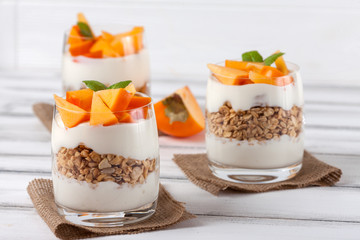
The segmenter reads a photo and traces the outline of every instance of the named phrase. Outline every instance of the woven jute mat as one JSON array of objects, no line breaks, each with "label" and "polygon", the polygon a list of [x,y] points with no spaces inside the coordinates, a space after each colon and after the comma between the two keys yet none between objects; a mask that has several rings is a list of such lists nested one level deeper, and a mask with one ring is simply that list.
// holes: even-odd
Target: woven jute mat
[{"label": "woven jute mat", "polygon": [[215,195],[218,195],[220,191],[228,189],[246,193],[256,193],[276,190],[280,190],[302,188],[309,186],[331,186],[340,180],[342,174],[341,170],[337,168],[320,161],[305,150],[302,169],[300,171],[294,178],[284,181],[275,183],[263,184],[249,184],[235,183],[220,179],[213,175],[208,166],[208,160],[206,154],[175,154],[173,160],[179,166],[191,182],[203,189]]},{"label": "woven jute mat", "polygon": [[34,179],[29,184],[27,188],[28,193],[38,213],[56,236],[61,239],[77,239],[95,237],[107,235],[126,234],[132,234],[163,229],[169,226],[188,219],[194,218],[195,216],[186,211],[183,204],[173,199],[171,195],[166,191],[164,187],[160,185],[158,201],[157,207],[155,213],[148,219],[141,222],[123,226],[121,227],[102,228],[96,227],[87,227],[76,225],[65,220],[64,216],[59,215],[54,199],[52,181],[48,179]]}]

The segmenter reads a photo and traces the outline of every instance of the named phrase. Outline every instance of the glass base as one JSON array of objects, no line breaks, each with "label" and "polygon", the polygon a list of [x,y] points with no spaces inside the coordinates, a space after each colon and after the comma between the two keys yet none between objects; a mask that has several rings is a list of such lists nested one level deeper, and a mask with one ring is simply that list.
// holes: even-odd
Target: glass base
[{"label": "glass base", "polygon": [[262,184],[273,183],[287,180],[295,177],[300,170],[302,166],[301,162],[284,168],[270,169],[254,169],[234,168],[230,168],[215,164],[209,161],[209,166],[212,172],[215,176],[224,180],[237,183],[252,184]]},{"label": "glass base", "polygon": [[137,209],[133,209],[128,211],[116,212],[107,212],[103,213],[97,212],[87,212],[79,211],[67,208],[58,204],[57,205],[58,210],[59,214],[64,216],[66,220],[72,223],[79,225],[91,227],[116,227],[134,223],[142,221],[152,216],[155,212],[157,201],[156,199],[155,201]]}]

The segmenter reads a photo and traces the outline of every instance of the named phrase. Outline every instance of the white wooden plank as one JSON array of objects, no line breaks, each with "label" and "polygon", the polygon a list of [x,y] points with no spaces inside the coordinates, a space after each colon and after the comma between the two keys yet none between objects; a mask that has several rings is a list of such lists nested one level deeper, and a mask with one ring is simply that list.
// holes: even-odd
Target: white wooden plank
[{"label": "white wooden plank", "polygon": [[16,65],[17,46],[16,44],[17,34],[16,29],[17,31],[16,24],[17,20],[16,11],[16,5],[15,1],[9,0],[0,0],[0,29],[1,33],[0,42],[0,54],[1,52],[0,61],[0,70],[5,69],[15,69]]},{"label": "white wooden plank", "polygon": [[[195,219],[192,219],[172,226],[164,230],[149,232],[133,235],[119,236],[119,235],[103,237],[98,239],[117,239],[121,238],[142,240],[153,239],[163,240],[172,239],[205,239],[234,238],[234,236],[239,236],[243,239],[263,240],[265,235],[267,239],[291,239],[298,240],[309,239],[314,239],[318,240],[323,239],[329,240],[346,239],[358,239],[360,232],[359,224],[355,223],[323,222],[308,222],[296,220],[283,220],[265,219],[243,218],[225,217],[203,216],[199,216]],[[46,225],[33,209],[0,209],[0,231],[4,239],[36,239],[41,240],[56,239]]]},{"label": "white wooden plank", "polygon": [[[293,190],[276,191],[258,194],[241,194],[230,192],[226,192],[222,193],[217,197],[199,188],[186,180],[179,180],[161,179],[161,181],[169,192],[179,201],[186,203],[186,207],[191,213],[203,215],[253,217],[264,218],[290,219],[338,221],[355,222],[360,223],[360,209],[358,206],[360,199],[360,189],[355,188],[327,187],[322,188],[316,187]],[[36,177],[49,177],[49,175],[1,173],[0,176],[0,190],[3,194],[0,195],[0,206],[9,207],[13,206],[20,207],[31,207],[32,205],[26,191],[26,187],[29,181]]]},{"label": "white wooden plank", "polygon": [[[181,76],[195,74],[205,78],[207,74],[206,63],[220,61],[226,58],[238,58],[243,51],[262,48],[267,55],[279,47],[287,53],[287,59],[298,63],[301,67],[305,82],[315,79],[325,82],[338,82],[340,78],[345,83],[360,85],[357,73],[357,58],[359,51],[358,44],[360,37],[359,31],[354,31],[353,24],[359,21],[359,5],[357,1],[334,1],[316,0],[311,2],[278,0],[274,1],[235,1],[231,0],[221,1],[161,1],[109,1],[91,0],[85,5],[79,0],[54,1],[34,0],[19,0],[18,15],[18,44],[19,66],[23,68],[41,68],[60,69],[63,32],[74,23],[76,11],[82,11],[86,13],[91,22],[101,24],[110,23],[143,24],[147,30],[147,39],[150,47],[153,72]],[[231,23],[244,23],[237,31]],[[341,64],[334,60],[334,56],[341,60]]]}]

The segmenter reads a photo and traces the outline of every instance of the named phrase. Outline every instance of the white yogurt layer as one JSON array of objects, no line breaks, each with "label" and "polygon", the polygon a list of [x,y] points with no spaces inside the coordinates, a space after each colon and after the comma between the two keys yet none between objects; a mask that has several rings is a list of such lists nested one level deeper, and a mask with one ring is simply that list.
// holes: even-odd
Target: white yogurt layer
[{"label": "white yogurt layer", "polygon": [[136,123],[126,123],[107,126],[90,126],[88,122],[82,123],[75,127],[71,128],[66,128],[63,123],[59,114],[57,114],[52,125],[52,134],[51,138],[52,146],[52,150],[55,154],[59,151],[61,147],[71,148],[75,148],[79,145],[82,144],[100,154],[111,154],[120,155],[126,158],[133,158],[137,160],[144,160],[148,158],[158,158],[159,154],[159,149],[158,136],[156,122],[154,117],[144,120],[140,120]]},{"label": "white yogurt layer", "polygon": [[81,88],[83,80],[96,80],[108,85],[116,83],[120,81],[132,80],[137,90],[143,87],[150,77],[149,56],[147,49],[143,49],[138,53],[129,55],[124,57],[110,58],[105,58],[99,59],[83,57],[84,56],[73,57],[68,53],[64,54],[63,59],[62,71],[63,85],[68,89],[77,90]]},{"label": "white yogurt layer", "polygon": [[217,112],[222,105],[227,101],[229,101],[235,111],[242,110],[246,110],[256,106],[275,106],[283,108],[285,110],[289,110],[295,105],[302,106],[304,102],[303,95],[303,90],[301,78],[299,72],[294,72],[293,79],[294,77],[294,84],[290,84],[286,86],[277,86],[266,84],[252,84],[233,86],[235,85],[226,85],[221,83],[212,76],[208,79],[206,101],[206,109],[210,112]]},{"label": "white yogurt layer", "polygon": [[263,142],[259,142],[255,141],[251,142],[246,141],[239,141],[235,139],[221,138],[207,132],[206,139],[206,146],[208,158],[213,162],[225,165],[228,167],[232,167],[254,169],[270,169],[286,167],[302,161],[304,149],[304,137],[302,132],[296,139],[291,138],[287,135],[283,135],[277,140],[274,139]]},{"label": "white yogurt layer", "polygon": [[53,172],[53,177],[54,195],[57,203],[65,207],[75,210],[94,212],[113,212],[124,211],[138,208],[153,202],[157,199],[159,188],[159,180],[158,171],[154,171],[148,175],[144,183],[132,185],[127,183],[119,184],[110,181],[93,184],[82,181],[75,180]]}]

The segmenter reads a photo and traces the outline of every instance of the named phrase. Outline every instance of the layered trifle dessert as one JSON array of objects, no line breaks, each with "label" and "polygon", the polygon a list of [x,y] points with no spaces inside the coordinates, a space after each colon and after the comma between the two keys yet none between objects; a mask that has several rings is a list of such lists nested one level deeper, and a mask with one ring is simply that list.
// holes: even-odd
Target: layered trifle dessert
[{"label": "layered trifle dessert", "polygon": [[63,52],[62,75],[64,92],[69,91],[78,90],[85,87],[81,80],[98,80],[108,86],[117,82],[131,79],[137,91],[149,94],[148,88],[150,75],[149,58],[149,54],[147,49],[144,45],[144,27],[140,26],[116,26],[96,27],[92,28],[82,13],[78,13],[77,25],[72,26],[71,30],[65,34],[65,42]]},{"label": "layered trifle dessert", "polygon": [[295,176],[300,169],[303,157],[304,147],[303,120],[303,89],[298,67],[293,64],[285,63],[281,52],[277,52],[265,59],[256,51],[252,51],[243,54],[243,60],[226,60],[224,64],[208,64],[211,74],[208,80],[206,104],[206,143],[207,153],[211,168],[215,174],[224,179],[232,181],[261,183],[279,181]]},{"label": "layered trifle dessert", "polygon": [[[56,109],[54,116],[52,128],[52,140],[53,162],[52,171],[55,201],[63,214],[68,216],[70,221],[90,226],[114,226],[121,225],[127,222],[133,222],[150,216],[155,210],[159,187],[159,149],[157,129],[151,98],[135,92],[134,84],[123,82],[107,89],[105,85],[88,80],[87,84],[90,88],[67,92],[65,99],[55,95]],[[88,218],[95,218],[89,222]],[[85,212],[89,214],[84,217]],[[131,217],[127,217],[130,213]]]}]

